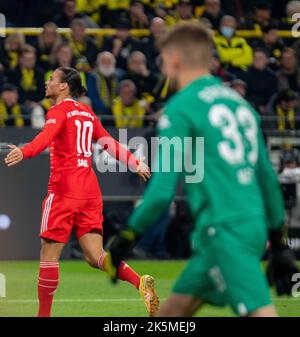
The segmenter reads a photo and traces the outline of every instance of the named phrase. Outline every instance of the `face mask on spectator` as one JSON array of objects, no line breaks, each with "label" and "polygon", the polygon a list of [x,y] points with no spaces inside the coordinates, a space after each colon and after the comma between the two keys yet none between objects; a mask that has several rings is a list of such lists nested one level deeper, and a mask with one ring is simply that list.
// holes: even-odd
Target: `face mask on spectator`
[{"label": "face mask on spectator", "polygon": [[221,31],[222,35],[229,39],[234,35],[235,31],[232,27],[224,26],[222,28],[221,26]]},{"label": "face mask on spectator", "polygon": [[113,75],[114,73],[115,75],[115,66],[109,66],[109,67],[107,66],[99,65],[98,68],[101,74],[102,74],[106,77],[109,77]]}]

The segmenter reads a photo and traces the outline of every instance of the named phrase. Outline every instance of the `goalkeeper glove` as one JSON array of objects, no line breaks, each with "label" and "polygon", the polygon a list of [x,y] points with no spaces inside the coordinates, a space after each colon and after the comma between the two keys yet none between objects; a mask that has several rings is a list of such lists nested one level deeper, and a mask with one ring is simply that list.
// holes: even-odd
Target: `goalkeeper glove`
[{"label": "goalkeeper glove", "polygon": [[283,241],[283,237],[282,230],[270,230],[269,237],[271,245],[271,250],[269,259],[269,263],[267,269],[267,275],[268,281],[270,285],[275,285],[277,293],[280,296],[285,294],[290,295],[293,284],[292,279],[293,274],[298,273],[299,269],[297,268],[295,256],[293,252]]},{"label": "goalkeeper glove", "polygon": [[118,277],[118,268],[122,260],[126,258],[129,254],[135,243],[137,239],[137,234],[130,230],[122,230],[116,235],[112,237],[107,246],[108,256],[108,274],[112,282],[116,284]]}]

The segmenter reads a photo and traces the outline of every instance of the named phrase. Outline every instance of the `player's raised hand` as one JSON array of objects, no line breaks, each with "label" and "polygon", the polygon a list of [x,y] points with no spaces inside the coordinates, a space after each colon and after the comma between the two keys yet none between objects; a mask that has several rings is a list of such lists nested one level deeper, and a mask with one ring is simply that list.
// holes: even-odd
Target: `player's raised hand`
[{"label": "player's raised hand", "polygon": [[8,145],[8,146],[11,150],[4,160],[7,166],[9,167],[17,164],[23,160],[23,154],[22,150],[15,145]]},{"label": "player's raised hand", "polygon": [[150,169],[147,164],[144,163],[145,159],[145,157],[141,157],[139,160],[139,164],[137,170],[138,175],[145,181],[147,181],[151,176]]}]

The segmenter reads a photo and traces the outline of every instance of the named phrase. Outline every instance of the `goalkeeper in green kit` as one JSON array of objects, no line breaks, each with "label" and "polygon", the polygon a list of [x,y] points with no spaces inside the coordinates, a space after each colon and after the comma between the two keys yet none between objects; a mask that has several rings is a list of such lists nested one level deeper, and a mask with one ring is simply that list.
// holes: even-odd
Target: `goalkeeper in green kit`
[{"label": "goalkeeper in green kit", "polygon": [[[128,230],[119,233],[109,244],[110,260],[110,276],[115,281],[117,268],[122,258],[126,257],[139,236],[154,223],[169,204],[175,195],[179,178],[183,179],[186,196],[194,219],[194,230],[191,237],[193,253],[186,267],[176,282],[171,295],[161,307],[158,316],[190,316],[205,303],[217,306],[229,305],[236,314],[242,316],[277,316],[276,310],[271,302],[269,286],[260,261],[265,252],[267,240],[270,239],[271,249],[267,271],[269,283],[275,285],[278,294],[290,294],[292,286],[292,275],[298,272],[293,254],[284,243],[282,239],[282,229],[284,222],[284,207],[279,183],[270,163],[264,143],[258,116],[251,106],[234,91],[226,87],[216,78],[208,74],[212,57],[213,43],[210,33],[202,26],[192,23],[175,26],[161,39],[162,70],[178,91],[169,101],[158,124],[159,139],[178,140],[168,147],[160,145],[157,157],[157,173],[154,173],[143,197],[143,201],[136,209],[128,220]],[[198,140],[204,139],[202,158],[194,176],[185,164],[189,160],[198,163],[197,156],[201,156]],[[169,172],[163,169],[169,165]],[[177,146],[180,139],[182,146]]]}]

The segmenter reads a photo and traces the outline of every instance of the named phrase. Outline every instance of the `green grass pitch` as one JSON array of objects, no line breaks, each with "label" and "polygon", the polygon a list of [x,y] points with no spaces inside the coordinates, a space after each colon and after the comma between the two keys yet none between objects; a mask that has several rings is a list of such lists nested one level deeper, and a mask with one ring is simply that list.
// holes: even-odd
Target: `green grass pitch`
[{"label": "green grass pitch", "polygon": [[[105,274],[90,267],[83,261],[60,261],[60,284],[55,296],[52,312],[52,316],[58,316],[121,317],[129,316],[133,317],[146,316],[146,312],[143,304],[136,289],[129,284],[121,281],[115,287],[111,284]],[[6,298],[0,298],[0,316],[35,316],[37,311],[36,283],[39,266],[38,261],[15,262],[11,261],[0,261],[0,272],[6,276]],[[152,274],[155,278],[158,292],[162,302],[167,298],[175,280],[185,265],[185,261],[129,261],[130,265],[140,274]],[[273,292],[273,299],[280,316],[300,317],[300,298],[276,297]],[[211,316],[215,317],[234,316],[229,308],[216,308],[206,305],[199,311],[196,316]]]}]

